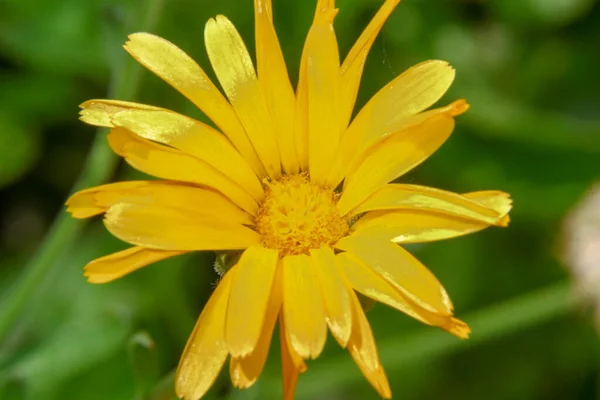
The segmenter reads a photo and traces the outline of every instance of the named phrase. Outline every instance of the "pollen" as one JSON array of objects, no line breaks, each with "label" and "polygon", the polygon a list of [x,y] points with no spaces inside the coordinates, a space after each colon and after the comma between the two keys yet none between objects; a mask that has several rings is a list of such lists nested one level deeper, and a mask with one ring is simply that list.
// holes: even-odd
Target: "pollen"
[{"label": "pollen", "polygon": [[338,196],[333,190],[321,187],[310,182],[306,174],[287,175],[275,181],[267,183],[265,198],[256,216],[256,230],[262,237],[264,246],[279,250],[281,256],[301,254],[309,254],[309,250],[333,246],[337,241],[348,233],[349,227],[348,222],[341,217],[336,205]]}]

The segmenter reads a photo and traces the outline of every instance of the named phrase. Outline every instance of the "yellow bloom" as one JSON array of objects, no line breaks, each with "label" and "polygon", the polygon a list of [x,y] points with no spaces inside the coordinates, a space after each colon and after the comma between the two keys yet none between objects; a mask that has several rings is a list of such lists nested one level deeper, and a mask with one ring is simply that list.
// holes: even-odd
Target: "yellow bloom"
[{"label": "yellow bloom", "polygon": [[66,204],[75,219],[102,214],[108,231],[135,247],[91,261],[84,270],[91,283],[108,282],[158,260],[198,250],[244,250],[236,264],[226,272],[200,316],[182,356],[176,379],[176,393],[185,400],[203,397],[229,357],[232,384],[245,389],[256,381],[264,365],[275,324],[280,322],[284,399],[292,399],[298,375],[306,369],[304,360],[318,357],[326,343],[327,327],[340,345],[348,350],[367,379],[385,399],[391,395],[369,325],[355,292],[389,305],[429,325],[439,327],[465,339],[470,331],[465,323],[454,318],[451,299],[434,275],[398,244],[432,241],[460,236],[492,226],[506,226],[511,203],[507,194],[495,190],[461,194],[415,185],[390,183],[428,158],[452,133],[455,117],[469,108],[464,100],[424,112],[447,91],[455,72],[445,61],[426,61],[407,70],[378,92],[351,121],[351,117],[365,60],[379,29],[400,0],[387,0],[340,65],[333,22],[337,12],[333,0],[320,0],[305,44],[296,92],[291,85],[273,24],[270,0],[255,0],[257,70],[240,36],[227,17],[219,16],[206,23],[205,42],[209,58],[227,99],[188,55],[166,40],[146,33],[132,34],[124,47],[131,55],[193,102],[214,122],[218,129],[163,108],[114,100],[92,100],[84,103],[81,119],[89,124],[111,128],[108,138],[111,148],[133,167],[162,180],[119,182],[77,192]]}]

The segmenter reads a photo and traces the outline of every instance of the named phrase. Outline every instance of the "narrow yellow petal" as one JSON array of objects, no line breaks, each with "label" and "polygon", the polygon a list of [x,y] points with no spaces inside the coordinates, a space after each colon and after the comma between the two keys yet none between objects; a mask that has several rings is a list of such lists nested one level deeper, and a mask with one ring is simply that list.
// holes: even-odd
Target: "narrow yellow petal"
[{"label": "narrow yellow petal", "polygon": [[277,136],[282,167],[287,174],[297,174],[300,168],[297,157],[294,139],[294,116],[296,100],[279,43],[272,20],[272,13],[271,0],[254,0],[255,18],[255,28],[258,78],[264,94],[266,102],[270,112]]},{"label": "narrow yellow petal", "polygon": [[[238,388],[244,389],[249,387],[255,383],[262,371],[266,362],[275,324],[280,311],[282,300],[282,294],[281,269],[277,269],[272,283],[269,299],[260,337],[253,352],[246,357],[240,358],[232,357],[230,361],[230,374],[233,385]],[[231,303],[231,294],[229,300]]]},{"label": "narrow yellow petal", "polygon": [[280,342],[282,366],[283,394],[283,400],[293,400],[296,386],[299,374],[305,372],[307,369],[305,364],[301,357],[295,352],[288,341],[288,335],[286,331],[286,327],[283,314],[280,314],[279,322],[280,332]]},{"label": "narrow yellow petal", "polygon": [[259,340],[264,323],[272,282],[274,277],[278,259],[278,251],[260,246],[250,246],[242,255],[239,261],[234,275],[232,279],[232,287],[228,307],[225,334],[229,350],[233,357],[243,357],[253,352]]},{"label": "narrow yellow petal", "polygon": [[352,288],[366,296],[388,305],[422,322],[427,323],[419,314],[415,312],[408,299],[396,290],[374,271],[351,253],[345,252],[337,255],[336,258],[340,266]]},{"label": "narrow yellow petal", "polygon": [[252,224],[253,218],[234,204],[227,198],[221,194],[211,189],[179,184],[172,181],[160,181],[129,181],[107,184],[83,190],[76,193],[69,198],[66,203],[68,212],[75,218],[86,218],[106,212],[112,206],[119,203],[142,204],[158,205],[182,210],[195,214],[209,215],[233,223]]},{"label": "narrow yellow petal", "polygon": [[[299,76],[296,94],[296,102],[294,130],[294,137],[298,159],[301,169],[305,171],[309,171],[309,107],[308,94],[309,90],[308,71],[309,47],[309,40],[307,39],[304,46],[300,64]],[[313,25],[322,24],[329,19],[333,19],[336,13],[334,0],[318,0],[314,18]],[[312,26],[309,32],[308,37],[311,36]]]},{"label": "narrow yellow petal", "polygon": [[470,106],[464,99],[460,99],[446,106],[426,111],[407,117],[397,124],[395,132],[368,132],[363,141],[358,145],[347,140],[342,140],[340,148],[330,171],[327,182],[332,187],[336,187],[342,180],[352,165],[356,165],[364,151],[382,139],[391,134],[414,127],[436,116],[443,114],[451,117],[455,117],[467,111]]},{"label": "narrow yellow petal", "polygon": [[362,33],[344,60],[340,70],[342,76],[340,90],[341,95],[339,99],[340,105],[339,109],[340,113],[339,117],[340,129],[345,130],[350,120],[358,91],[363,70],[367,57],[372,45],[388,17],[401,0],[386,0]]},{"label": "narrow yellow petal", "polygon": [[303,358],[316,358],[324,348],[327,332],[324,307],[320,296],[316,295],[320,291],[319,284],[316,277],[309,257],[305,255],[294,255],[283,258],[282,266],[283,270],[283,311],[285,318],[286,330],[291,347]]},{"label": "narrow yellow petal", "polygon": [[336,244],[337,248],[350,252],[372,268],[404,295],[421,307],[432,312],[443,315],[451,315],[453,307],[448,295],[439,281],[428,269],[409,253],[398,245],[378,238],[363,236],[350,236],[342,239]]},{"label": "narrow yellow petal", "polygon": [[106,283],[112,281],[130,273],[145,266],[164,259],[186,253],[179,251],[169,251],[150,249],[136,246],[93,260],[84,267],[85,272],[84,275],[90,283]]},{"label": "narrow yellow petal", "polygon": [[89,100],[81,104],[80,120],[91,125],[103,127],[113,127],[114,125],[110,118],[118,113],[127,110],[139,110],[160,111],[165,109],[148,105],[138,103],[115,100],[95,99],[93,100]]},{"label": "narrow yellow petal", "polygon": [[357,365],[365,377],[369,382],[377,391],[382,398],[387,399],[391,398],[391,390],[386,376],[380,361],[374,338],[369,323],[355,294],[351,292],[351,302],[353,310],[353,321],[352,334],[348,344],[348,350]]},{"label": "narrow yellow petal", "polygon": [[[372,211],[362,216],[353,227],[352,237],[375,237],[399,243],[415,243],[435,241],[453,238],[476,232],[489,227],[489,223],[438,213],[426,212],[415,210],[399,210],[395,211]],[[498,225],[504,224],[504,216],[498,220]]]},{"label": "narrow yellow petal", "polygon": [[311,181],[319,185],[324,185],[337,149],[340,136],[340,129],[337,121],[339,86],[339,53],[333,25],[333,19],[336,13],[332,11],[328,16],[319,19],[312,26],[308,35],[305,47],[307,82],[308,119],[308,142],[309,168]]},{"label": "narrow yellow petal", "polygon": [[[337,186],[365,149],[384,137],[411,126],[420,121],[421,116],[417,116],[415,122],[409,119],[435,103],[446,91],[454,78],[454,70],[445,62],[436,60],[424,62],[410,68],[379,91],[361,110],[342,136],[337,157],[327,182],[332,186]],[[443,107],[444,113],[452,111]],[[435,116],[426,113],[427,118]]]},{"label": "narrow yellow petal", "polygon": [[426,109],[440,99],[450,86],[454,79],[455,73],[454,69],[445,61],[433,60],[418,64],[410,68],[389,83],[374,96],[370,100],[357,115],[345,134],[345,139],[361,142],[369,135],[379,137],[386,133],[396,132],[405,119]]},{"label": "narrow yellow petal", "polygon": [[264,194],[261,183],[248,164],[233,146],[229,140],[219,132],[208,126],[185,116],[169,111],[130,110],[118,113],[112,117],[113,124],[125,128],[143,138],[173,147],[204,161],[244,188],[256,201],[262,201]]},{"label": "narrow yellow petal", "polygon": [[477,191],[479,192],[466,193],[462,195],[486,207],[491,208],[503,216],[500,221],[498,221],[496,225],[504,227],[508,226],[510,219],[508,214],[512,208],[512,201],[509,194],[499,191]]},{"label": "narrow yellow petal", "polygon": [[310,251],[310,255],[318,281],[319,281],[323,298],[326,315],[326,321],[333,335],[342,347],[346,347],[351,333],[352,319],[352,312],[347,285],[346,285],[338,267],[336,258],[331,248],[326,247],[324,248]]},{"label": "narrow yellow petal", "polygon": [[186,53],[165,39],[146,33],[136,33],[129,36],[129,40],[124,47],[136,60],[168,83],[185,96],[204,112],[229,138],[259,176],[265,176],[265,171],[251,143],[234,110],[196,62],[189,57]]},{"label": "narrow yellow petal", "polygon": [[188,400],[198,400],[205,394],[215,381],[227,357],[228,353],[224,335],[225,318],[231,282],[230,273],[227,273],[223,278],[208,301],[202,312],[186,345],[176,373],[175,384],[175,390],[178,397]]},{"label": "narrow yellow petal", "polygon": [[281,168],[277,138],[265,100],[253,66],[251,58],[241,37],[233,25],[226,17],[220,15],[208,21],[205,28],[205,43],[210,61],[219,80],[236,113],[243,125],[258,155],[271,178],[277,178],[281,173]]},{"label": "narrow yellow petal", "polygon": [[438,314],[427,311],[422,308],[403,295],[369,267],[350,253],[346,252],[337,255],[336,257],[341,268],[352,288],[366,296],[396,309],[426,324],[439,327],[446,330],[460,338],[466,338],[470,331],[467,325],[456,319],[451,316]]},{"label": "narrow yellow petal", "polygon": [[109,144],[114,151],[121,156],[133,167],[147,174],[160,178],[191,183],[208,187],[217,190],[250,214],[255,215],[258,209],[258,204],[246,190],[205,162],[175,149],[149,141],[138,136],[123,128],[113,128],[108,135]]},{"label": "narrow yellow petal", "polygon": [[188,251],[197,250],[228,250],[243,249],[260,243],[261,239],[257,233],[243,225],[228,223],[214,218],[162,206],[138,204],[118,203],[110,208],[105,215],[104,223],[106,227],[113,235],[122,240],[136,245],[155,249]]},{"label": "narrow yellow petal", "polygon": [[350,172],[346,179],[343,192],[338,205],[341,215],[347,214],[350,210],[386,184],[407,172],[421,163],[437,150],[446,140],[450,135],[454,127],[454,119],[450,116],[442,114],[433,117],[418,125],[398,132],[383,139],[369,149],[364,155],[355,170]]},{"label": "narrow yellow petal", "polygon": [[308,87],[307,64],[307,60],[304,55],[305,51],[304,50],[300,65],[298,82],[296,92],[296,105],[294,117],[294,141],[298,158],[298,162],[302,171],[308,171],[309,167],[309,152],[308,129]]},{"label": "narrow yellow petal", "polygon": [[440,213],[493,225],[497,225],[504,215],[494,209],[483,205],[467,196],[451,192],[424,186],[404,184],[388,184],[374,193],[350,213],[354,215],[374,210],[396,210],[401,209]]}]

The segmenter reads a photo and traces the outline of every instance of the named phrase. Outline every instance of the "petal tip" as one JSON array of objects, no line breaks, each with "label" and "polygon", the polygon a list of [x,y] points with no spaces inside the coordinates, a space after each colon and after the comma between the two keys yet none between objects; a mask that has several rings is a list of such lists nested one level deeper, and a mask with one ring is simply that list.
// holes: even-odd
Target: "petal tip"
[{"label": "petal tip", "polygon": [[461,339],[465,339],[469,338],[471,331],[470,327],[464,322],[456,318],[452,318],[448,325],[443,328],[452,334]]},{"label": "petal tip", "polygon": [[464,113],[469,110],[470,106],[470,104],[464,99],[459,99],[451,104],[452,108],[451,107],[450,114],[454,117],[455,117]]}]

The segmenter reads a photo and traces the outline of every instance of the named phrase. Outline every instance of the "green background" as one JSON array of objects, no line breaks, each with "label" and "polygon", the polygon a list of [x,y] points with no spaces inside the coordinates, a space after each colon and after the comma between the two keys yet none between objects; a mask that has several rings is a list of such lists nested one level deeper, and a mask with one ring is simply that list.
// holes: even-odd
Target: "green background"
[{"label": "green background", "polygon": [[[402,180],[462,192],[490,189],[508,191],[515,200],[509,229],[492,228],[473,236],[409,248],[440,278],[454,300],[457,316],[471,324],[474,333],[464,342],[379,304],[368,313],[395,399],[600,399],[600,355],[592,306],[574,300],[577,290],[567,266],[559,261],[568,237],[563,234],[565,216],[600,176],[600,78],[600,4],[593,0],[403,0],[373,46],[364,74],[358,105],[412,64],[428,59],[447,59],[457,70],[456,82],[440,104],[465,97],[473,107],[459,118],[454,135],[432,158]],[[72,400],[79,399],[172,399],[172,372],[196,318],[218,279],[212,269],[213,253],[195,254],[162,262],[107,285],[91,285],[83,278],[81,268],[93,258],[127,247],[106,233],[99,218],[85,225],[65,218],[63,202],[83,170],[82,186],[137,177],[105,151],[103,131],[92,155],[88,157],[96,130],[77,121],[78,104],[90,98],[132,99],[199,116],[190,103],[155,76],[136,67],[121,48],[127,34],[146,28],[171,40],[195,58],[211,74],[202,40],[205,20],[217,14],[226,14],[236,25],[253,51],[253,9],[251,0],[126,0],[1,0],[0,5],[0,353],[0,399]],[[309,371],[299,379],[297,399],[378,399],[349,357],[330,337],[324,355],[308,363]],[[274,0],[275,21],[292,79],[295,83],[302,45],[312,17],[314,0]],[[281,391],[278,346],[273,346],[267,367],[257,384],[246,392],[233,390],[224,372],[206,399],[278,399]],[[382,2],[378,0],[338,0],[339,14],[336,24],[341,55],[345,54]],[[56,214],[62,218],[50,232]]]}]

